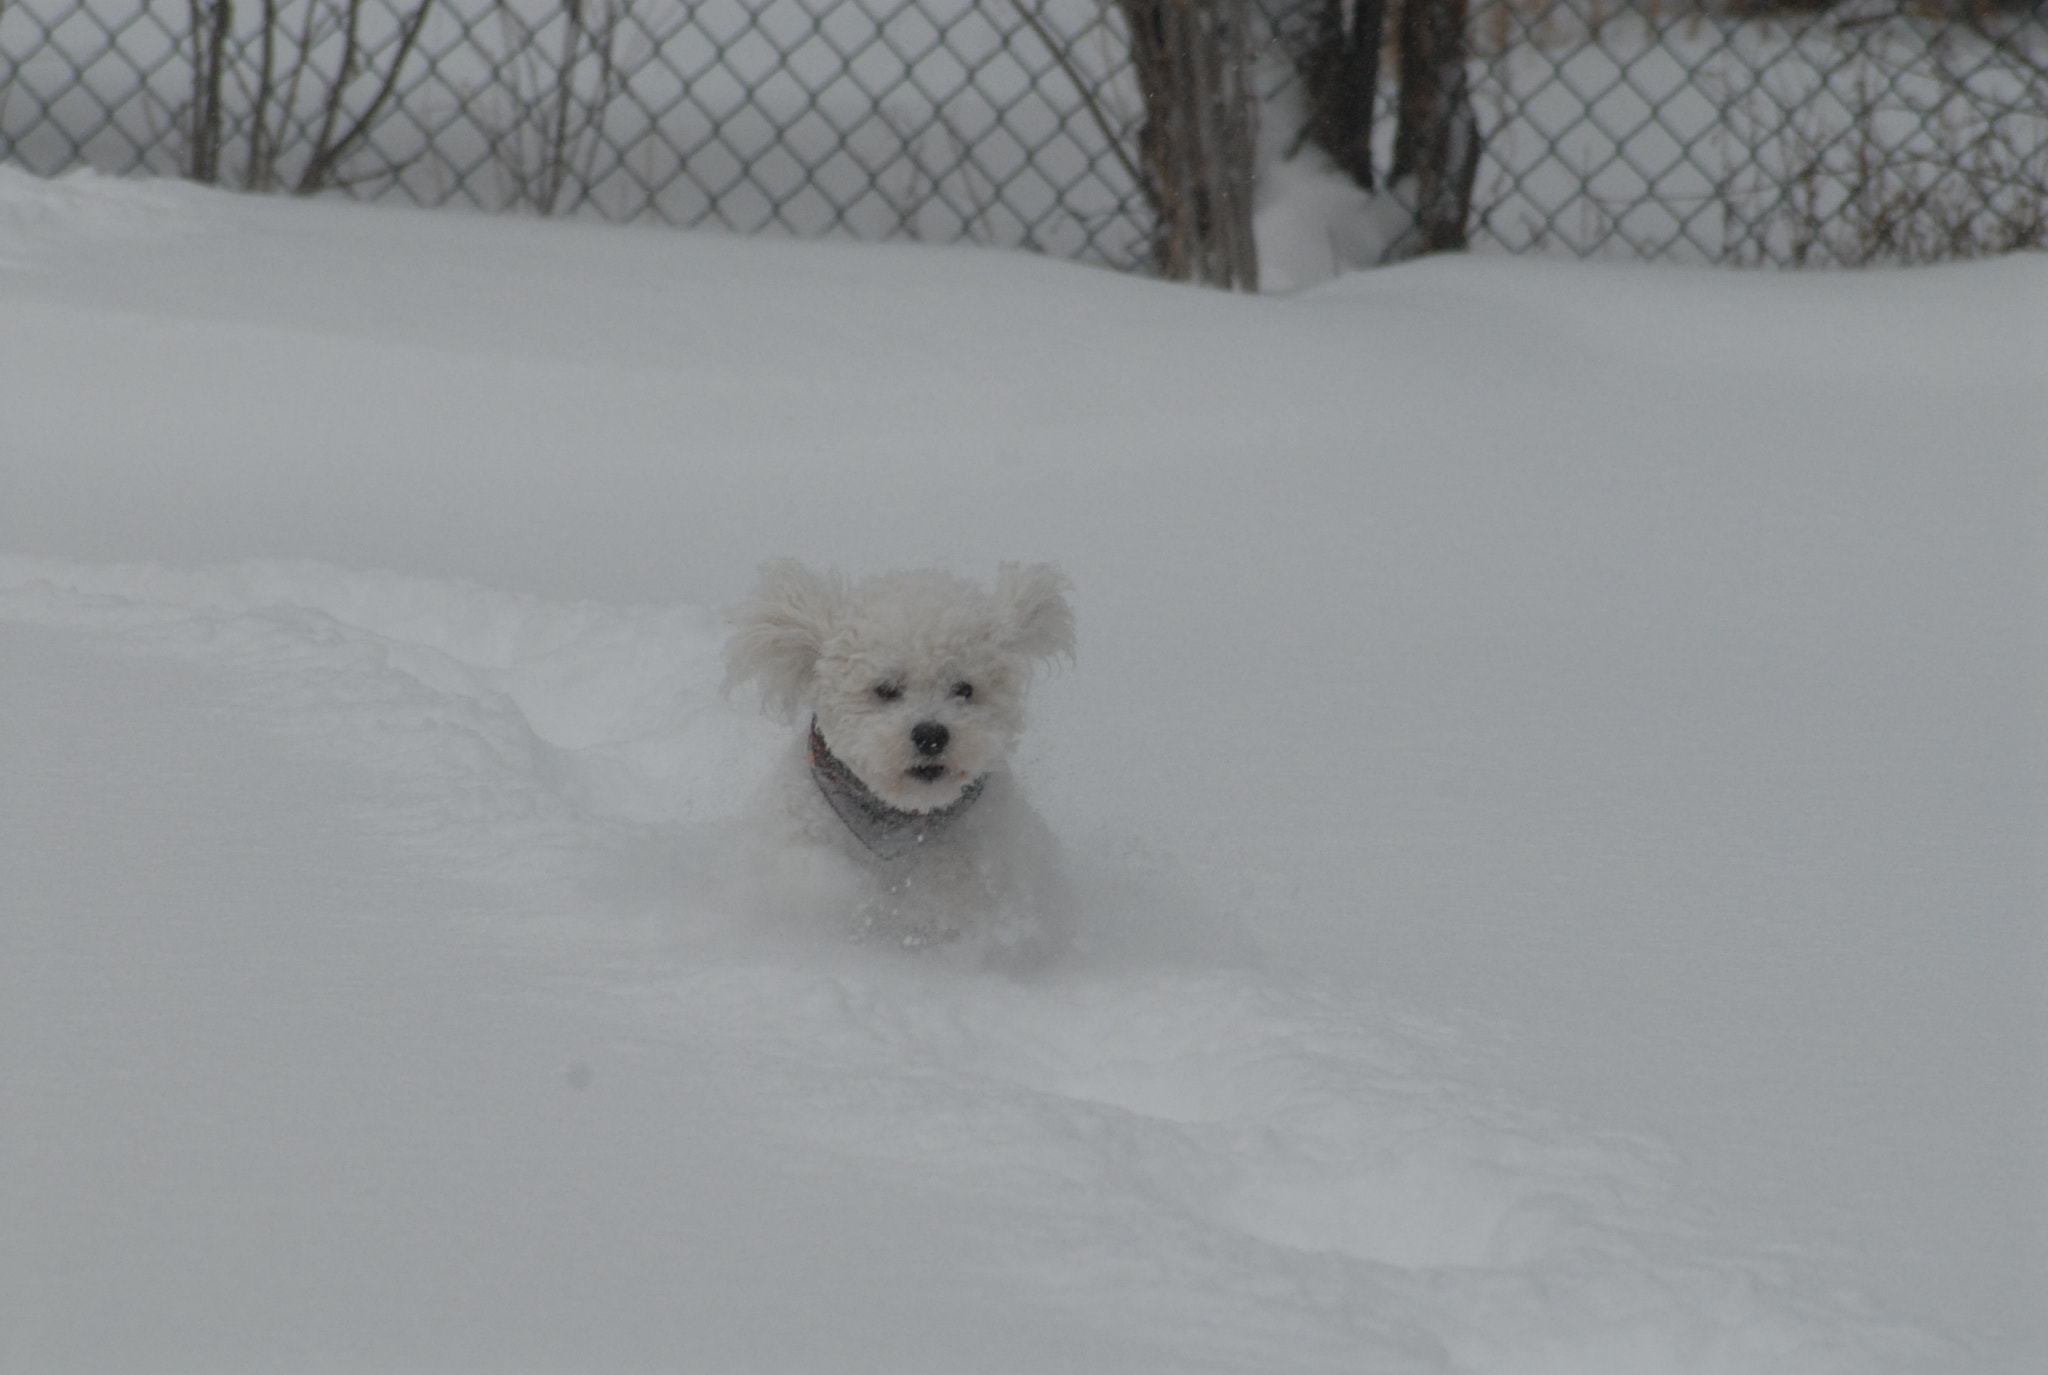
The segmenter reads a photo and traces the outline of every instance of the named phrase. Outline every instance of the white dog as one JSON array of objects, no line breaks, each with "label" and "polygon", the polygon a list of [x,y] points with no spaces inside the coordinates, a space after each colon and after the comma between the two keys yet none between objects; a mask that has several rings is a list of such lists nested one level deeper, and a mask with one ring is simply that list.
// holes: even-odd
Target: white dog
[{"label": "white dog", "polygon": [[851,930],[858,936],[915,945],[969,936],[1002,949],[1041,947],[1057,933],[1065,904],[1053,839],[1007,768],[1023,723],[1022,700],[1036,666],[1074,653],[1074,631],[1065,578],[1050,565],[1003,564],[990,591],[945,571],[882,574],[853,585],[786,560],[764,565],[756,593],[733,611],[726,687],[755,682],[768,712],[804,726],[770,783],[766,822],[784,866],[838,871],[827,888],[846,897]]}]

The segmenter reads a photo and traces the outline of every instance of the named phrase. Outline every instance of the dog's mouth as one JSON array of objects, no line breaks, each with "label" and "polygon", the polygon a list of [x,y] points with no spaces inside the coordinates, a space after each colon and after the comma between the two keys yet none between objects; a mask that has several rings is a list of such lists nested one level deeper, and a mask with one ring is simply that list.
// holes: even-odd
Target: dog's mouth
[{"label": "dog's mouth", "polygon": [[912,767],[905,770],[906,774],[925,784],[938,782],[948,771],[945,765],[934,763]]}]

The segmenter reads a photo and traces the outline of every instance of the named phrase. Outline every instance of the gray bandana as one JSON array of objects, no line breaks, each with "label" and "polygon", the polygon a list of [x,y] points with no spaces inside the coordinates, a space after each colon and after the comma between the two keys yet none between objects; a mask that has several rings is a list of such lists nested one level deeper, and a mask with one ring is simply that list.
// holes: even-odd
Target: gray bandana
[{"label": "gray bandana", "polygon": [[987,781],[987,774],[972,781],[952,804],[932,812],[905,812],[884,802],[841,761],[830,752],[814,718],[809,741],[811,773],[825,799],[855,837],[868,850],[883,860],[894,860],[941,834],[980,797]]}]

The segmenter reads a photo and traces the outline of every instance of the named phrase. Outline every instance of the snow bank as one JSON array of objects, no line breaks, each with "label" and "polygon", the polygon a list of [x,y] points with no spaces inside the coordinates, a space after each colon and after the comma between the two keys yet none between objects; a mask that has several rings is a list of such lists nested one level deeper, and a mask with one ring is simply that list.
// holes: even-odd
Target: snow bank
[{"label": "snow bank", "polygon": [[[1,1024],[11,1114],[0,1176],[0,1369],[629,1367],[783,1370],[1341,1370],[1791,1375],[2028,1370],[2040,1174],[2040,484],[2042,263],[1800,281],[1458,261],[1349,278],[1285,301],[1235,299],[990,254],[812,247],[229,199],[173,186],[67,188],[0,180],[0,538]],[[781,732],[717,696],[718,605],[783,552],[860,571],[893,563],[1058,559],[1077,581],[1082,659],[1040,695],[1023,772],[1065,843],[1086,907],[1072,951],[1027,979],[760,924],[700,876]],[[95,238],[100,213],[156,227]]]}]

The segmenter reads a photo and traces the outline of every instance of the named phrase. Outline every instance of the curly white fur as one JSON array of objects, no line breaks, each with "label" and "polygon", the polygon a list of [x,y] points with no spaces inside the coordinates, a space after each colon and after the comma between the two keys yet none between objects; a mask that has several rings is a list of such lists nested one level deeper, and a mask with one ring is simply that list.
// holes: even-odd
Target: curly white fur
[{"label": "curly white fur", "polygon": [[[796,739],[770,783],[762,824],[784,851],[775,862],[810,874],[836,870],[852,901],[850,916],[857,932],[914,945],[974,933],[1005,945],[1044,941],[1057,924],[1061,887],[1052,836],[1021,794],[1007,762],[1024,725],[1023,698],[1036,666],[1074,654],[1074,627],[1065,578],[1051,565],[1002,564],[992,589],[935,569],[884,574],[853,584],[784,559],[763,566],[755,593],[732,612],[734,631],[726,647],[728,689],[753,682],[770,714],[799,725]],[[888,816],[937,817],[927,834],[904,854],[881,853],[848,821],[844,794],[836,807],[811,746],[812,723],[830,755],[823,771],[829,778],[836,762]]]}]

